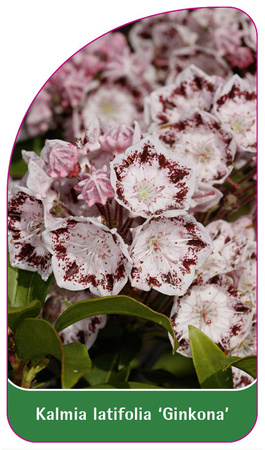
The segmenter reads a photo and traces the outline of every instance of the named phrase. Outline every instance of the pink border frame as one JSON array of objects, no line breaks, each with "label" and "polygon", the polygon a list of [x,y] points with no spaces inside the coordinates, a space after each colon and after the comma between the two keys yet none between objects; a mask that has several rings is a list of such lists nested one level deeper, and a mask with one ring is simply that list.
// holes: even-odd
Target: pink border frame
[{"label": "pink border frame", "polygon": [[[215,8],[232,9],[237,10],[243,13],[250,19],[254,26],[256,31],[257,45],[257,73],[256,77],[257,83],[257,95],[258,93],[258,33],[256,25],[250,16],[246,12],[239,8],[231,6],[202,6],[204,7],[186,8],[178,9],[150,15],[124,24],[108,31],[109,32],[104,33],[82,47],[62,63],[52,74],[39,90],[29,106],[22,120],[16,135],[12,150],[8,167],[7,188],[6,198],[8,206],[8,186],[10,167],[14,148],[23,123],[32,105],[39,94],[48,82],[59,69],[70,59],[86,47],[100,38],[114,31],[117,31],[121,28],[147,18],[154,17],[178,11],[185,11],[189,9],[193,10],[202,9],[211,9]],[[234,441],[32,441],[25,439],[17,434],[13,429],[9,421],[8,414],[8,342],[6,342],[6,350],[7,356],[6,361],[7,365],[6,372],[6,390],[7,394],[6,411],[6,415],[8,423],[12,431],[23,441],[35,443],[67,443],[79,444],[86,443],[96,443],[101,444],[116,443],[120,444],[125,443],[142,443],[146,444],[151,443],[164,443],[168,444],[173,443],[189,443],[193,444],[200,443],[204,443],[208,444],[213,443],[228,443],[237,442],[247,437],[253,431],[258,419],[258,374],[256,379],[257,386],[256,405],[257,403],[256,415],[256,419],[254,424],[250,431],[243,437]],[[258,207],[257,209],[257,226],[256,230],[257,234],[257,260],[256,265],[258,270]],[[257,206],[258,204],[258,150],[257,153],[257,178],[256,182],[257,188]],[[258,100],[257,102],[257,121],[256,126],[257,138],[258,136]],[[8,308],[6,308],[6,327],[8,330]],[[6,267],[8,267],[8,239],[7,240],[7,244]],[[257,320],[257,356],[258,354],[258,318]],[[257,270],[256,281],[256,286],[258,286],[258,272]],[[257,296],[257,318],[258,316],[258,294]],[[6,274],[7,285],[8,287],[8,270]],[[6,213],[6,219],[8,216],[8,209]],[[257,363],[257,375],[258,373],[258,361]]]}]

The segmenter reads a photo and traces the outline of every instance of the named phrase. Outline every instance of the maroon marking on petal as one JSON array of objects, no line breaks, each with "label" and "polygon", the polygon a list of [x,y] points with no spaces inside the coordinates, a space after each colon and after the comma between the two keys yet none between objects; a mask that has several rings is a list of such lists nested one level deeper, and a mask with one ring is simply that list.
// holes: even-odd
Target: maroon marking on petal
[{"label": "maroon marking on petal", "polygon": [[237,303],[239,304],[233,305],[233,309],[237,312],[240,313],[238,312],[246,313],[250,312],[250,307],[247,306],[241,303]]},{"label": "maroon marking on petal", "polygon": [[222,277],[220,275],[216,275],[210,279],[209,282],[209,283],[214,284],[220,285],[221,287],[222,283]]},{"label": "maroon marking on petal", "polygon": [[170,165],[170,163],[168,164],[169,168],[171,168],[170,178],[173,183],[176,184],[180,181],[184,179],[183,178],[189,175],[189,170],[185,169],[181,169],[176,167],[172,167],[172,161]]},{"label": "maroon marking on petal", "polygon": [[[168,97],[164,98],[161,94],[159,97],[159,102],[161,103],[163,112],[165,113],[168,109],[173,109],[177,106],[171,101],[170,101]],[[170,96],[171,98],[174,97],[175,93],[176,90],[174,90]]]},{"label": "maroon marking on petal", "polygon": [[160,168],[165,168],[167,166],[167,162],[166,157],[162,154],[161,153],[158,157],[159,164]]},{"label": "maroon marking on petal", "polygon": [[85,334],[84,330],[79,330],[76,335],[76,337],[78,341],[79,342],[83,344],[85,344]]},{"label": "maroon marking on petal", "polygon": [[66,255],[67,251],[65,246],[61,244],[56,244],[58,245],[55,245],[54,249],[57,254],[60,254],[58,255],[56,256],[63,257],[61,256]]},{"label": "maroon marking on petal", "polygon": [[18,256],[18,258],[24,259],[24,258],[28,259],[32,253],[33,253],[35,249],[31,244],[27,243],[25,243],[25,244],[21,246],[20,252]]},{"label": "maroon marking on petal", "polygon": [[113,289],[114,283],[114,278],[112,274],[107,274],[106,277],[107,281],[106,284],[106,288],[110,293]]},{"label": "maroon marking on petal", "polygon": [[146,280],[148,285],[159,286],[157,287],[161,286],[161,282],[158,281],[157,278],[149,276]]},{"label": "maroon marking on petal", "polygon": [[232,336],[236,336],[241,332],[242,328],[242,326],[238,325],[234,325],[231,330],[231,331],[230,335]]},{"label": "maroon marking on petal", "polygon": [[189,191],[189,188],[186,186],[184,186],[174,195],[174,199],[178,201],[180,204],[181,205],[185,200]]},{"label": "maroon marking on petal", "polygon": [[[229,286],[227,290],[229,294],[230,295],[236,298],[238,297],[238,291],[237,291],[232,287],[234,286]],[[241,306],[241,303],[240,304]]]},{"label": "maroon marking on petal", "polygon": [[97,327],[95,326],[101,323],[101,320],[97,317],[93,317],[89,324],[89,330],[93,333],[95,333]]},{"label": "maroon marking on petal", "polygon": [[56,236],[59,236],[63,234],[68,232],[68,228],[66,227],[61,227],[63,228],[59,228],[55,230],[50,231],[50,233]]},{"label": "maroon marking on petal", "polygon": [[233,100],[234,98],[239,97],[239,98],[244,97],[246,101],[251,101],[256,100],[256,93],[254,92],[248,92],[247,90],[241,91],[241,90],[238,86],[234,85],[233,85],[229,93],[226,94],[220,97],[217,101],[218,106],[220,107],[221,106],[229,99],[229,100]]},{"label": "maroon marking on petal", "polygon": [[65,282],[68,278],[71,278],[78,272],[79,268],[79,267],[75,261],[73,263],[69,264],[69,266],[68,268],[65,272],[64,278]]},{"label": "maroon marking on petal", "polygon": [[196,235],[197,227],[195,223],[191,222],[186,222],[184,225],[184,226],[188,232],[192,234],[192,235]]},{"label": "maroon marking on petal", "polygon": [[124,264],[120,264],[116,270],[115,273],[115,277],[117,281],[118,281],[125,277],[125,268]]},{"label": "maroon marking on petal", "polygon": [[85,277],[85,278],[87,282],[88,283],[92,284],[93,287],[97,287],[98,285],[98,281],[97,283],[96,276],[94,275],[90,274]]},{"label": "maroon marking on petal", "polygon": [[190,259],[186,259],[182,261],[182,265],[185,267],[186,271],[190,273],[191,271],[191,266],[196,265],[197,263],[197,259],[193,258],[193,260],[191,257]]},{"label": "maroon marking on petal", "polygon": [[193,240],[189,240],[189,244],[187,245],[192,245],[199,248],[204,248],[208,245],[202,241],[198,239],[191,239]]}]

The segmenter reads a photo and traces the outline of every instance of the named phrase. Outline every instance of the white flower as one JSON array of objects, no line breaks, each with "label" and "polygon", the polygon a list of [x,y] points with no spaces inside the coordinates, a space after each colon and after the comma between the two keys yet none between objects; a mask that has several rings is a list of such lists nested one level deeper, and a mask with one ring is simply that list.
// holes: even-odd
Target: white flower
[{"label": "white flower", "polygon": [[[206,281],[216,275],[221,274],[228,273],[237,269],[248,246],[253,241],[246,233],[238,234],[233,230],[233,224],[223,220],[218,220],[212,222],[206,226],[206,228],[212,239],[214,247],[214,251],[203,265],[200,272],[200,277],[205,281]],[[236,229],[239,229],[237,225]]]},{"label": "white flower", "polygon": [[245,337],[239,344],[236,348],[234,348],[230,354],[230,356],[237,356],[242,358],[249,355],[255,355],[257,351],[257,337],[256,322],[254,322],[251,327],[248,334]]},{"label": "white flower", "polygon": [[232,367],[233,383],[233,388],[235,389],[239,389],[244,388],[250,385],[254,380],[254,378],[244,371],[236,367]]},{"label": "white flower", "polygon": [[96,92],[89,95],[82,111],[85,127],[88,127],[91,121],[96,117],[98,117],[108,125],[114,125],[117,123],[123,123],[132,124],[135,119],[138,115],[132,99],[128,92],[127,94],[117,87],[103,85]]},{"label": "white flower", "polygon": [[170,209],[188,209],[195,186],[196,176],[196,170],[193,165],[180,158],[171,157],[161,143],[150,136],[147,137],[128,148],[124,154],[116,156],[114,160],[110,163],[111,171],[111,182],[116,194],[116,200],[135,215],[143,217],[148,217],[155,214],[160,214],[164,211]]},{"label": "white flower", "polygon": [[211,240],[205,228],[192,217],[184,212],[176,211],[168,211],[164,216],[154,217],[135,229],[135,235],[131,247],[131,256],[133,265],[130,277],[132,286],[142,290],[147,291],[152,288],[168,295],[183,295],[194,280],[195,270],[199,268],[211,253]]},{"label": "white flower", "polygon": [[158,124],[163,125],[178,121],[183,115],[195,109],[210,111],[214,94],[217,88],[217,85],[215,80],[194,65],[190,65],[178,75],[174,83],[162,87],[152,92],[145,102],[145,116],[148,123],[152,122],[156,125]]},{"label": "white flower", "polygon": [[226,61],[221,57],[217,53],[215,50],[203,46],[197,45],[192,45],[190,46],[183,47],[172,52],[169,63],[169,73],[166,84],[169,84],[175,81],[177,75],[189,65],[192,64],[203,70],[208,74],[218,76],[226,79],[231,72],[230,68]]},{"label": "white flower", "polygon": [[[87,290],[84,290],[76,292],[60,288],[54,283],[44,303],[42,310],[42,317],[54,325],[58,317],[70,306],[83,300],[91,299],[96,297]],[[97,315],[80,320],[67,327],[59,333],[61,339],[64,345],[73,342],[79,342],[85,345],[89,349],[94,343],[97,337],[99,330],[105,326],[107,319],[107,315]]]},{"label": "white flower", "polygon": [[103,328],[106,324],[107,317],[104,315],[96,315],[98,316],[89,317],[81,320],[69,326],[59,333],[62,341],[64,345],[73,342],[79,342],[85,345],[87,349],[90,349],[94,343],[97,337],[99,330]]},{"label": "white flower", "polygon": [[47,280],[52,271],[51,266],[51,256],[43,240],[43,233],[45,229],[44,220],[44,206],[42,200],[36,196],[28,189],[16,187],[14,190],[13,195],[8,204],[9,255],[11,265],[18,268],[39,273],[45,281]]},{"label": "white flower", "polygon": [[212,186],[205,183],[199,182],[192,197],[191,206],[189,210],[190,215],[196,212],[205,212],[209,210],[213,206],[218,204],[223,195],[220,191]]},{"label": "white flower", "polygon": [[224,125],[226,125],[233,135],[239,151],[243,151],[256,152],[256,92],[254,87],[249,84],[246,80],[241,78],[237,75],[234,75],[224,86],[221,90],[217,92],[214,101],[213,112]]},{"label": "white flower", "polygon": [[127,281],[130,265],[128,261],[129,257],[126,246],[114,229],[110,230],[95,219],[82,217],[70,217],[60,220],[53,226],[45,232],[45,242],[47,246],[52,254],[52,265],[54,273],[58,286],[71,290],[80,290],[89,288],[92,293],[96,295],[115,295],[119,293]]},{"label": "white flower", "polygon": [[192,325],[204,332],[210,339],[222,348],[225,352],[229,352],[240,344],[249,332],[252,323],[253,313],[252,308],[242,300],[240,294],[234,290],[230,280],[226,277],[220,277],[204,285],[194,285],[190,289],[183,297],[175,299],[170,315],[174,331],[179,343],[178,352],[186,356],[191,356],[189,337],[188,325]]},{"label": "white flower", "polygon": [[25,161],[28,165],[28,171],[26,175],[26,184],[29,190],[36,195],[41,195],[42,198],[45,198],[54,180],[47,174],[47,169],[46,164],[42,158],[38,156],[35,152],[22,150],[22,156]]},{"label": "white flower", "polygon": [[201,182],[211,184],[215,183],[222,184],[233,168],[233,162],[236,150],[236,146],[232,134],[223,129],[217,119],[212,114],[202,111],[196,111],[193,113],[185,116],[177,122],[163,126],[154,130],[153,135],[163,142],[163,143],[175,157],[182,157],[186,160],[196,165],[198,169],[199,178]]}]

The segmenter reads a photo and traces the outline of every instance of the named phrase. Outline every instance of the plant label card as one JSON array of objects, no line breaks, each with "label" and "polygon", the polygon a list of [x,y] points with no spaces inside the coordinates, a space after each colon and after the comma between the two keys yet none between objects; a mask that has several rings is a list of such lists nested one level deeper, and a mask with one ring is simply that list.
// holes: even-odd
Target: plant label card
[{"label": "plant label card", "polygon": [[129,23],[100,37],[75,53],[50,77],[32,103],[21,126],[12,154],[9,177],[8,222],[9,265],[8,270],[8,420],[15,433],[23,439],[34,442],[232,442],[243,438],[253,429],[257,417],[256,356],[256,209],[257,169],[256,26],[244,11],[230,7],[205,7],[165,12]]}]

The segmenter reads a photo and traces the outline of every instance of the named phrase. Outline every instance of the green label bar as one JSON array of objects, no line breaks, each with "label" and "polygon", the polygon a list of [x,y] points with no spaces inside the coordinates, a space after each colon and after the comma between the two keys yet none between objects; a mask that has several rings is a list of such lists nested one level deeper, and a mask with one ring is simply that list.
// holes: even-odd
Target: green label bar
[{"label": "green label bar", "polygon": [[25,440],[36,442],[191,442],[229,442],[239,440],[248,434],[254,426],[256,418],[256,383],[245,389],[239,390],[99,390],[26,390],[18,388],[9,382],[8,387],[8,418],[11,426],[15,433]]}]

